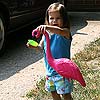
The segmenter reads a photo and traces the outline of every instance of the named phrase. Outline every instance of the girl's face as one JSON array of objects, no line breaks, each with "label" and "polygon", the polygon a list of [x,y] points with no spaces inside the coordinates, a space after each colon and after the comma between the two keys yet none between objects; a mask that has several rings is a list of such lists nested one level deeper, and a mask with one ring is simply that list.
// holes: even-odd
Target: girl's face
[{"label": "girl's face", "polygon": [[49,25],[61,27],[63,27],[63,20],[60,15],[59,11],[53,11],[49,12]]}]

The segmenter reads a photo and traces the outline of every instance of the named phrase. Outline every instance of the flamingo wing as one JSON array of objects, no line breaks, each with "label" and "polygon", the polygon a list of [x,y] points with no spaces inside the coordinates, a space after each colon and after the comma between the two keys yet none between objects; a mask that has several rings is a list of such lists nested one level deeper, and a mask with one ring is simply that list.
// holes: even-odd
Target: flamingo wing
[{"label": "flamingo wing", "polygon": [[61,59],[55,59],[55,68],[54,68],[58,73],[64,77],[73,79],[79,81],[79,82],[82,86],[86,86],[86,84],[80,71],[80,70],[76,64],[69,59],[63,58],[59,58]]}]

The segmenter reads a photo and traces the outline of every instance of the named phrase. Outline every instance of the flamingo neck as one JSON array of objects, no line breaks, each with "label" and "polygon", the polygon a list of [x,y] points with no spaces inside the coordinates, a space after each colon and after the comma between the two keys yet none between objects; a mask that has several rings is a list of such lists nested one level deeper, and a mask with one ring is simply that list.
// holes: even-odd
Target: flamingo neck
[{"label": "flamingo neck", "polygon": [[46,38],[46,55],[48,62],[50,65],[51,66],[52,66],[54,58],[53,58],[50,47],[50,42],[49,35],[46,31],[44,34]]}]

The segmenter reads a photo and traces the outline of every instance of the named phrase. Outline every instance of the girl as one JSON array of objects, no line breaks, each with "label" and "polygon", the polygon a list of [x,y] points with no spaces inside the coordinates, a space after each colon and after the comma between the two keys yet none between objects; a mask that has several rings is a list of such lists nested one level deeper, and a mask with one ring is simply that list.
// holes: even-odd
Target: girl
[{"label": "girl", "polygon": [[[55,3],[51,4],[48,8],[46,12],[45,21],[45,25],[41,25],[36,28],[41,34],[45,31],[49,31],[48,32],[50,36],[50,46],[52,54],[54,58],[69,58],[70,60],[70,50],[71,42],[72,38],[70,32],[70,28],[69,21],[67,15],[66,9],[65,9],[64,5],[63,5],[59,3]],[[46,56],[46,41],[44,35],[43,35],[41,40],[39,44],[39,48],[43,48],[44,46],[44,58],[46,70],[46,84],[45,86],[47,91],[51,92],[53,99],[54,100],[61,100],[61,95],[64,99],[65,100],[72,100],[71,94],[72,90],[73,84],[72,80],[69,80],[65,78],[60,75],[51,67],[50,66],[47,61]],[[30,45],[28,44],[26,45],[30,47]]]}]

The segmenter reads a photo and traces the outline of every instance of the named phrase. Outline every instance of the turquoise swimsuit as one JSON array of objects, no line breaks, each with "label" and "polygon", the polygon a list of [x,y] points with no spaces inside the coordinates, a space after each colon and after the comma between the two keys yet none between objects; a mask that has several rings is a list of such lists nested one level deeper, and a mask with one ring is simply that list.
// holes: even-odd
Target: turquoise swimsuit
[{"label": "turquoise swimsuit", "polygon": [[[44,41],[44,60],[46,68],[46,80],[45,89],[50,92],[53,91],[57,91],[58,94],[62,94],[71,93],[73,89],[73,81],[70,79],[65,78],[60,75],[51,67],[50,66],[47,61],[46,56],[46,38]],[[52,54],[54,58],[63,58],[61,57],[65,58],[69,58],[70,60],[70,53],[71,39],[68,39],[62,36],[57,34],[54,34],[50,36],[50,46]]]},{"label": "turquoise swimsuit", "polygon": [[[70,51],[71,43],[71,39],[68,39],[62,36],[57,34],[54,34],[50,36],[50,46],[52,54],[54,58],[69,58],[70,60]],[[44,39],[44,60],[46,68],[46,75],[51,76],[57,75],[56,71],[51,67],[50,66],[47,61],[46,56],[46,39]]]},{"label": "turquoise swimsuit", "polygon": [[[46,39],[44,39],[44,60],[46,68],[46,80],[45,89],[50,92],[53,91],[57,91],[58,94],[62,94],[71,93],[73,89],[73,81],[70,79],[65,78],[60,75],[51,67],[50,66],[47,61],[46,56]],[[52,34],[54,35],[50,35],[50,46],[52,54],[55,59],[58,58],[69,58],[70,60],[70,53],[71,39],[68,39],[62,36],[57,34]]]}]

